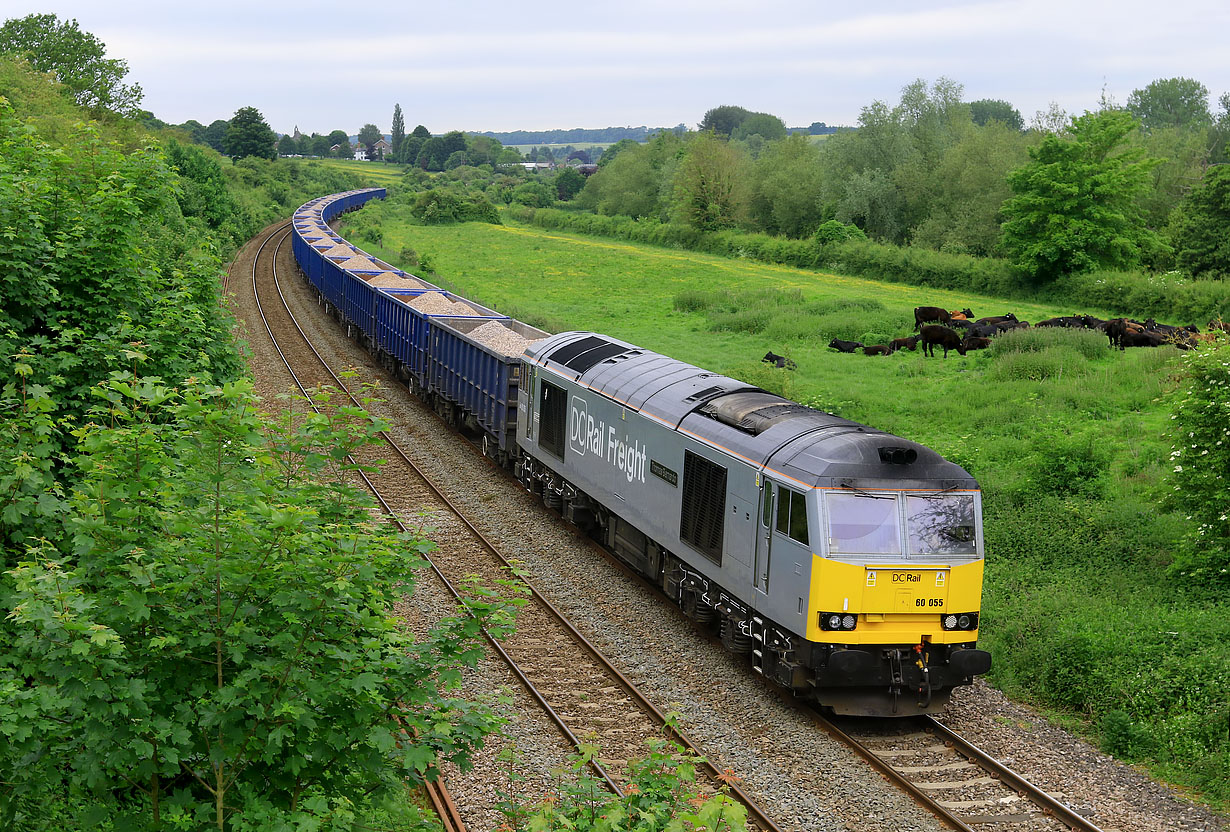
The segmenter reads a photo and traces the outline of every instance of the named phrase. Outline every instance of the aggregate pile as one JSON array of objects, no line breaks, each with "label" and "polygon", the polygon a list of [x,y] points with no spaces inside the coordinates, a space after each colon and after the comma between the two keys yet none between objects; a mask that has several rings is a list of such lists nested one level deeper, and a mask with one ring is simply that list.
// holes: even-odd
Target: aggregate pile
[{"label": "aggregate pile", "polygon": [[476,317],[480,315],[473,308],[466,304],[453,301],[440,292],[428,292],[409,302],[410,306],[426,314],[435,315],[463,316]]},{"label": "aggregate pile", "polygon": [[411,277],[404,277],[392,272],[382,272],[381,274],[363,277],[366,281],[374,287],[383,288],[406,289],[417,289],[426,288],[428,284]]},{"label": "aggregate pile", "polygon": [[341,268],[347,270],[382,271],[371,259],[356,255],[355,256],[353,251],[347,253],[354,255],[343,261],[337,264]]},{"label": "aggregate pile", "polygon": [[522,354],[528,345],[542,339],[528,340],[497,321],[488,321],[467,334],[470,338],[506,356],[518,356]]}]

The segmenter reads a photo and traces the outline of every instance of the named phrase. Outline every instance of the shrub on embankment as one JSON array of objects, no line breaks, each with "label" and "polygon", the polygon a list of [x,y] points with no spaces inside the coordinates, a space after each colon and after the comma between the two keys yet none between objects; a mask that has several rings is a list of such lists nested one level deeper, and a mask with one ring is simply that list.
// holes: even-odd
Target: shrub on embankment
[{"label": "shrub on embankment", "polygon": [[1152,275],[1132,272],[1098,271],[1072,275],[1048,284],[1038,284],[1006,260],[856,240],[824,244],[808,239],[794,239],[736,231],[702,232],[682,224],[515,205],[507,209],[510,219],[548,229],[600,236],[880,280],[917,286],[1069,305],[1076,311],[1087,307],[1108,310],[1125,316],[1204,325],[1209,319],[1230,317],[1230,282],[1194,281],[1175,274]]}]

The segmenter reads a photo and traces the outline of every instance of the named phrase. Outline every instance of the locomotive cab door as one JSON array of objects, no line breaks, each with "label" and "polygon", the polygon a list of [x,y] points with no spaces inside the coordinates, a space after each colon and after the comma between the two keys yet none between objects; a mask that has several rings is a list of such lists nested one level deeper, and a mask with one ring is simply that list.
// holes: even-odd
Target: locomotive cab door
[{"label": "locomotive cab door", "polygon": [[754,588],[767,595],[769,581],[774,519],[776,512],[776,494],[777,490],[771,481],[762,476],[761,480],[759,522],[757,526],[755,553],[752,574]]}]

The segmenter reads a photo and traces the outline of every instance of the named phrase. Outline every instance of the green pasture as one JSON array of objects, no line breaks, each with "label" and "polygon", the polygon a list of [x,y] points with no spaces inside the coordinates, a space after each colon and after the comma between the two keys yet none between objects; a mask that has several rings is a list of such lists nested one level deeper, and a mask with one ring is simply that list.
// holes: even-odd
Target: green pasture
[{"label": "green pasture", "polygon": [[[988,555],[981,642],[994,653],[993,683],[1085,731],[1106,750],[1134,761],[1224,807],[1230,800],[1230,713],[1224,693],[1230,686],[1230,617],[1225,600],[1179,582],[1165,570],[1186,521],[1163,507],[1171,444],[1169,395],[1178,387],[1181,362],[1175,348],[1111,351],[1101,333],[1047,330],[1005,335],[988,351],[927,359],[918,351],[878,358],[827,349],[831,337],[877,343],[912,333],[914,306],[970,307],[978,317],[1013,312],[1024,321],[1080,312],[1111,318],[1105,310],[1069,308],[887,283],[512,225],[412,226],[397,206],[381,204],[356,215],[355,223],[377,223],[384,246],[361,245],[395,262],[407,247],[431,262],[437,284],[550,331],[589,328],[779,391],[810,405],[925,443],[969,469],[983,485]],[[759,360],[769,349],[797,361],[798,372],[771,369]]]},{"label": "green pasture", "polygon": [[405,169],[404,165],[373,161],[364,161],[345,159],[315,159],[304,163],[348,172],[360,177],[365,186],[381,187],[401,182]]}]

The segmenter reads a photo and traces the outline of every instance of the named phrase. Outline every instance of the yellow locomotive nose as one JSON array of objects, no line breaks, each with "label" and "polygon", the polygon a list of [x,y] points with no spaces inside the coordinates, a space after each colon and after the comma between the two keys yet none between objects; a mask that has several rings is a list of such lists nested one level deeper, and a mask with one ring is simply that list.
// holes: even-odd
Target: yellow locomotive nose
[{"label": "yellow locomotive nose", "polygon": [[[811,641],[846,644],[916,644],[922,642],[945,644],[968,643],[976,640],[984,563],[982,559],[960,564],[858,564],[813,555],[810,591],[810,610],[807,637]],[[853,628],[829,626],[833,614],[856,616],[857,622]]]}]

